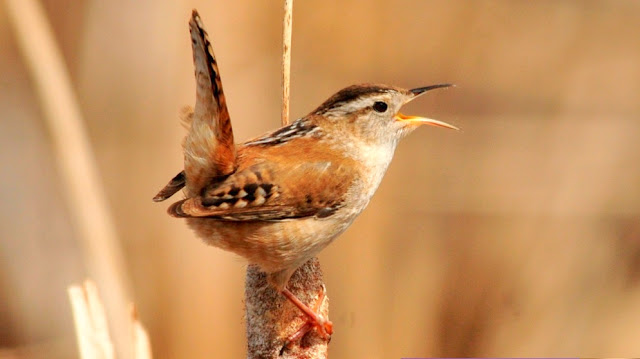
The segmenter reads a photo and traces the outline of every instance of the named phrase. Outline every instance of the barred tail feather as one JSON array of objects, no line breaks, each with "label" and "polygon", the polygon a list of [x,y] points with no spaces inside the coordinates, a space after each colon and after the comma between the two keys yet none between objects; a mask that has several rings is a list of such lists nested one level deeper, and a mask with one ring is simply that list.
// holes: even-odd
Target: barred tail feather
[{"label": "barred tail feather", "polygon": [[211,178],[228,175],[236,169],[236,152],[230,119],[219,71],[209,38],[197,11],[193,10],[192,17],[189,24],[192,44],[196,83],[196,104],[192,115],[189,131],[183,143],[187,192],[188,196],[198,195]]}]

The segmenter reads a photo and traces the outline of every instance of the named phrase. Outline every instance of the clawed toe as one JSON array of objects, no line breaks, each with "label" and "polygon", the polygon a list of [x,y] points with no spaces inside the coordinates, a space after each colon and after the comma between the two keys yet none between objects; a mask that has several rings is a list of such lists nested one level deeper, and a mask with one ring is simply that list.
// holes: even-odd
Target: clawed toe
[{"label": "clawed toe", "polygon": [[303,325],[293,334],[288,337],[286,343],[286,347],[290,347],[295,343],[302,339],[307,333],[313,329],[315,329],[321,338],[325,340],[329,340],[333,332],[333,323],[329,320],[317,314],[324,302],[326,290],[323,285],[323,289],[319,297],[314,306],[313,310],[309,308],[298,300],[293,294],[286,289],[282,293],[305,313],[307,319]]},{"label": "clawed toe", "polygon": [[324,340],[329,340],[333,332],[333,325],[331,321],[327,320],[320,316],[318,316],[314,319],[308,318],[306,322],[293,334],[288,337],[286,341],[286,347],[290,348],[295,343],[302,339],[307,333],[315,328],[320,337]]}]

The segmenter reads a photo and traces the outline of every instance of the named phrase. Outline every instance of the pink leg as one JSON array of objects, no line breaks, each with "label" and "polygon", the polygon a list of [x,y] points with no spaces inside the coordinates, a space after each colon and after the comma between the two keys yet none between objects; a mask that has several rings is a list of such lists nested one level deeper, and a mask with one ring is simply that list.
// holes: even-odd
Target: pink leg
[{"label": "pink leg", "polygon": [[295,333],[288,338],[288,345],[300,339],[313,328],[317,328],[319,333],[324,339],[328,339],[333,332],[333,326],[332,322],[317,314],[317,312],[320,308],[325,298],[325,292],[324,288],[315,305],[313,310],[299,300],[295,295],[285,288],[281,293],[301,310],[308,318],[307,322]]}]

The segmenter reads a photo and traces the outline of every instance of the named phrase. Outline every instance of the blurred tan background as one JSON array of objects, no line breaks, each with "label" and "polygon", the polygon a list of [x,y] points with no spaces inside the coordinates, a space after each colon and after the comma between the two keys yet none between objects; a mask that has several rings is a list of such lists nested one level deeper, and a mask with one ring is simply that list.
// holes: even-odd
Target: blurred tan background
[{"label": "blurred tan background", "polygon": [[[293,5],[292,118],[303,116],[338,89],[358,82],[382,82],[409,88],[443,82],[457,83],[456,89],[434,92],[411,104],[405,113],[427,115],[462,127],[460,132],[424,127],[401,143],[386,177],[368,209],[343,236],[321,254],[335,329],[329,352],[333,358],[396,358],[405,356],[636,356],[640,353],[640,105],[640,1],[380,1],[298,1]],[[47,0],[43,1],[76,90],[117,229],[133,289],[130,294],[151,337],[155,358],[234,358],[246,356],[242,305],[245,262],[228,253],[204,245],[181,221],[166,216],[167,203],[155,204],[150,198],[181,168],[179,109],[194,102],[194,81],[187,25],[192,7],[198,9],[210,34],[221,70],[237,141],[255,136],[279,125],[280,97],[281,1],[93,1]],[[0,356],[15,358],[64,358],[77,357],[72,319],[64,288],[85,278],[87,262],[74,231],[47,130],[33,85],[1,2],[0,11]]]}]

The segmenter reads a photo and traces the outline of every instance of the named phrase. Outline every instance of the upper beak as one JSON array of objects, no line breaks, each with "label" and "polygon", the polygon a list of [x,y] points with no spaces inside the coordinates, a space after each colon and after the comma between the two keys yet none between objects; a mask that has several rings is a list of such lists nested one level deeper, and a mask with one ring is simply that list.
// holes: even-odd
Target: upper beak
[{"label": "upper beak", "polygon": [[[405,122],[412,124],[419,125],[425,124],[452,129],[459,130],[456,126],[440,121],[423,117],[415,116],[407,116],[401,113],[397,113],[395,116],[395,120]],[[430,90],[455,86],[451,84],[439,84],[430,86],[412,89],[409,91],[415,95],[410,100],[414,99],[418,96]]]},{"label": "upper beak", "polygon": [[454,84],[436,84],[438,85],[434,85],[423,87],[408,90],[412,93],[417,97],[419,95],[425,92],[435,89],[441,88],[445,88],[455,86]]}]

